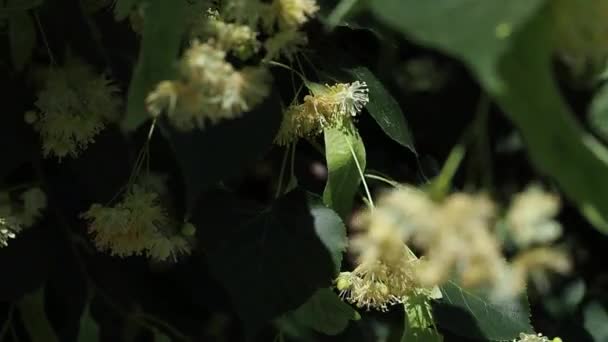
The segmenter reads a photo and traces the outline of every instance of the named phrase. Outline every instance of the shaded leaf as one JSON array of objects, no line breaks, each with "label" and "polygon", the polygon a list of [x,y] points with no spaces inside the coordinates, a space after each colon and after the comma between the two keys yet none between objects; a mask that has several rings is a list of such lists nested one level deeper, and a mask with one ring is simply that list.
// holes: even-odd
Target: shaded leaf
[{"label": "shaded leaf", "polygon": [[0,14],[12,14],[12,12],[20,12],[29,10],[39,6],[45,1],[42,0],[9,0],[4,2],[5,6],[0,6]]},{"label": "shaded leaf", "polygon": [[290,319],[294,320],[298,324],[327,335],[335,335],[343,331],[348,325],[349,321],[360,319],[360,315],[349,305],[345,303],[330,288],[324,288],[319,290],[306,302],[289,315]]},{"label": "shaded leaf", "polygon": [[154,335],[154,342],[171,342],[172,340],[171,338],[166,335],[162,333],[157,331]]},{"label": "shaded leaf", "polygon": [[588,116],[588,121],[593,131],[594,131],[604,139],[608,142],[608,84],[605,84],[598,90],[593,99],[590,105]]},{"label": "shaded leaf", "polygon": [[26,293],[33,291],[38,288],[45,282],[56,259],[55,249],[57,244],[57,235],[49,227],[41,223],[42,228],[29,228],[19,233],[15,239],[11,239],[6,247],[0,248],[0,262],[4,273],[11,276],[4,277],[0,283],[0,300],[14,300],[18,299]]},{"label": "shaded leaf", "polygon": [[87,305],[84,310],[80,322],[80,327],[78,337],[78,342],[95,342],[99,341],[99,328],[97,323],[91,315],[90,310],[90,305]]},{"label": "shaded leaf", "polygon": [[608,340],[608,325],[605,323],[608,322],[608,312],[599,302],[595,301],[588,304],[584,309],[584,324],[585,328],[589,334],[593,337],[596,342]]},{"label": "shaded leaf", "polygon": [[281,122],[281,111],[279,101],[275,94],[258,107],[239,118],[223,121],[216,125],[211,125],[203,130],[194,130],[190,132],[181,132],[176,130],[167,122],[161,122],[162,132],[171,145],[184,176],[186,188],[186,201],[188,209],[191,210],[201,190],[216,184],[219,180],[226,180],[235,176],[244,171],[245,167],[258,159],[270,149]]},{"label": "shaded leaf", "polygon": [[346,250],[348,243],[345,226],[339,216],[333,210],[321,205],[311,205],[311,213],[314,219],[314,226],[317,234],[327,249],[332,255],[333,262],[335,266],[335,274],[339,273],[342,262],[343,254]]},{"label": "shaded leaf", "polygon": [[496,71],[500,58],[509,50],[511,42],[509,38],[529,21],[535,15],[545,2],[544,0],[493,1],[479,0],[423,1],[415,0],[375,0],[369,2],[373,12],[380,20],[399,31],[407,37],[426,45],[433,47],[460,58],[477,72],[484,84],[493,89],[498,89],[501,83]]},{"label": "shaded leaf", "polygon": [[403,112],[400,106],[376,76],[367,68],[363,66],[358,66],[346,69],[346,72],[351,75],[354,80],[365,81],[369,88],[369,95],[370,101],[365,107],[381,128],[389,137],[415,153],[413,139]]},{"label": "shaded leaf", "polygon": [[117,21],[121,21],[129,17],[130,13],[134,8],[141,0],[116,0],[114,6],[114,14],[115,18]]},{"label": "shaded leaf", "polygon": [[33,51],[36,45],[36,28],[32,16],[26,11],[22,11],[20,12],[15,12],[9,16],[9,36],[11,57],[13,65],[17,71],[22,71],[31,59]]},{"label": "shaded leaf", "polygon": [[333,226],[333,222],[323,219],[316,219],[309,206],[305,194],[299,190],[295,190],[276,201],[271,207],[264,207],[237,199],[231,195],[223,192],[216,192],[207,196],[201,203],[193,221],[203,227],[200,240],[203,244],[210,270],[228,291],[236,310],[250,333],[254,332],[267,322],[288,311],[296,308],[305,302],[318,288],[330,286],[336,268],[332,256],[334,249],[342,250],[343,245],[335,246],[329,250],[326,244],[330,239],[321,240],[317,232],[330,231],[332,227],[319,227],[328,223]]},{"label": "shaded leaf", "polygon": [[530,309],[525,296],[516,301],[502,302],[495,301],[482,294],[470,292],[461,288],[455,283],[450,281],[440,289],[444,298],[434,306],[434,316],[441,327],[455,334],[469,338],[495,341],[510,340],[517,338],[521,332],[528,333],[534,333],[529,319],[530,315]]},{"label": "shaded leaf", "polygon": [[353,201],[358,190],[362,179],[357,166],[357,161],[363,173],[365,171],[366,163],[366,157],[365,148],[360,136],[356,130],[347,130],[335,128],[328,128],[324,130],[325,144],[325,149],[328,171],[328,178],[323,195],[323,200],[325,204],[336,211],[344,220],[352,211]]},{"label": "shaded leaf", "polygon": [[59,341],[46,315],[44,305],[44,288],[42,287],[34,292],[23,297],[17,304],[21,318],[27,332],[30,337],[32,342],[57,342]]},{"label": "shaded leaf", "polygon": [[174,78],[175,72],[174,66],[178,56],[182,35],[185,31],[187,23],[186,17],[188,9],[187,1],[183,0],[174,1],[156,0],[150,0],[147,6],[139,59],[134,71],[128,91],[126,115],[122,123],[123,128],[127,130],[134,130],[147,120],[149,116],[145,107],[145,100],[149,92],[153,90],[158,82]]}]

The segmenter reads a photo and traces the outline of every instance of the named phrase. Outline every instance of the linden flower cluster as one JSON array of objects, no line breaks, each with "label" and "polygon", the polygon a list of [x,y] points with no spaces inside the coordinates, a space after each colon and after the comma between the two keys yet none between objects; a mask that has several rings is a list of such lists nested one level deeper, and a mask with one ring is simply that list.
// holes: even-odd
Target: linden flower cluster
[{"label": "linden flower cluster", "polygon": [[[525,280],[531,275],[543,274],[548,270],[561,273],[568,272],[571,263],[565,254],[554,248],[538,244],[520,252],[508,263],[503,256],[501,243],[497,238],[493,228],[496,223],[496,206],[487,196],[480,194],[454,193],[439,201],[435,201],[426,193],[414,187],[403,186],[389,192],[381,197],[375,210],[364,214],[366,224],[370,226],[390,225],[400,230],[402,239],[407,243],[417,247],[423,255],[415,270],[416,279],[423,285],[429,287],[442,284],[455,276],[464,287],[489,287],[497,297],[507,298],[517,294],[525,289]],[[541,231],[540,235],[546,235],[544,226],[555,223],[551,219],[556,212],[553,206],[555,198],[545,194],[539,195],[537,188],[532,188],[516,197],[508,215],[510,221],[517,223],[511,229],[519,233],[522,229]],[[528,241],[550,241],[528,233]]]},{"label": "linden flower cluster", "polygon": [[283,146],[290,144],[300,138],[313,136],[321,133],[325,128],[342,127],[354,117],[360,113],[364,107],[369,101],[369,91],[365,82],[356,81],[350,84],[340,83],[331,86],[327,85],[315,87],[312,95],[305,96],[302,104],[291,106],[285,111],[283,120],[275,141],[276,144]]},{"label": "linden flower cluster", "polygon": [[62,68],[51,68],[48,72],[45,88],[39,92],[35,105],[39,111],[26,113],[26,121],[34,124],[35,129],[40,133],[43,145],[43,152],[46,157],[53,155],[60,160],[67,156],[76,157],[92,143],[95,137],[105,126],[106,122],[117,118],[120,101],[117,95],[118,89],[107,77],[95,73],[86,65],[80,62],[71,60]]},{"label": "linden flower cluster", "polygon": [[[306,39],[299,31],[300,26],[319,9],[314,0],[276,0],[270,3],[253,0],[229,0],[222,3],[218,9],[208,9],[195,19],[190,30],[191,46],[183,55],[180,65],[180,77],[176,80],[166,80],[159,83],[154,91],[149,94],[146,101],[148,110],[155,117],[164,112],[177,129],[190,130],[196,127],[203,128],[206,122],[216,123],[221,120],[235,118],[259,105],[270,92],[271,76],[267,68],[259,64],[237,69],[229,60],[233,55],[245,61],[256,55],[263,45],[266,50],[266,60],[283,55],[290,57],[304,44]],[[258,40],[258,27],[268,37],[264,43]]]},{"label": "linden flower cluster", "polygon": [[[389,222],[366,222],[361,226],[364,230],[360,236],[351,241],[351,249],[358,255],[356,268],[351,272],[341,272],[336,281],[336,287],[340,292],[340,296],[358,307],[386,311],[389,305],[404,303],[412,296],[430,295],[430,291],[420,286],[416,279],[415,270],[419,262],[417,258],[402,241],[398,230]],[[386,215],[384,219],[391,220]],[[366,221],[364,216],[361,220]]]},{"label": "linden flower cluster", "polygon": [[269,3],[258,0],[229,0],[222,3],[222,14],[227,18],[246,25],[253,27],[261,26],[264,32],[268,36],[263,45],[266,51],[265,59],[270,60],[283,56],[291,60],[296,52],[307,44],[307,37],[300,29],[308,20],[318,12],[319,8],[315,0],[274,0]]},{"label": "linden flower cluster", "polygon": [[515,340],[514,338],[513,342],[563,342],[561,338],[557,337],[550,339],[548,337],[544,336],[540,333],[536,334],[529,334],[521,333],[519,337],[519,339]]},{"label": "linden flower cluster", "polygon": [[122,257],[144,254],[154,260],[162,261],[170,259],[176,260],[177,256],[190,253],[190,243],[182,235],[171,231],[172,222],[169,218],[167,213],[160,203],[159,194],[139,185],[132,185],[120,202],[112,207],[106,207],[94,203],[89,210],[80,216],[90,222],[89,233],[93,236],[96,247],[102,251],[110,251],[111,255]]},{"label": "linden flower cluster", "polygon": [[261,102],[269,94],[270,74],[266,69],[261,67],[246,67],[237,71],[230,63],[225,60],[226,52],[217,48],[210,44],[193,41],[190,48],[186,51],[180,65],[181,79],[176,81],[163,81],[157,87],[147,98],[148,111],[156,117],[164,110],[172,123],[178,128],[184,130],[191,130],[196,126],[203,128],[206,121],[217,122],[221,120],[234,118],[250,110]]},{"label": "linden flower cluster", "polygon": [[47,205],[47,199],[45,194],[40,188],[34,187],[27,190],[20,194],[19,201],[13,201],[8,192],[0,192],[0,248],[4,247],[8,244],[8,240],[15,238],[17,234],[23,230],[32,226],[38,221]]}]

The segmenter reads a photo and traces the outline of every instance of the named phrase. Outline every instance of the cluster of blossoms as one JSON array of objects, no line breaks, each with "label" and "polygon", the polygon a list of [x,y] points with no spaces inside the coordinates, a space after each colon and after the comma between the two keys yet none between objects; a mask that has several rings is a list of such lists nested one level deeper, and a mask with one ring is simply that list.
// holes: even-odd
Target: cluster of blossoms
[{"label": "cluster of blossoms", "polygon": [[557,337],[550,339],[548,337],[544,336],[540,333],[536,334],[527,334],[521,333],[518,340],[513,340],[513,342],[563,342],[561,338]]},{"label": "cluster of blossoms", "polygon": [[46,157],[53,155],[60,160],[67,156],[76,157],[89,145],[110,120],[115,120],[119,115],[119,109],[120,101],[117,95],[119,89],[107,78],[94,72],[89,66],[71,59],[64,67],[49,69],[45,86],[38,94],[35,104],[37,111],[26,112],[25,120],[34,126],[40,134],[43,145],[43,152]]},{"label": "cluster of blossoms", "polygon": [[[557,213],[558,203],[554,196],[543,193],[540,189],[533,187],[516,196],[506,216],[506,224],[513,241],[521,243],[517,254],[508,262],[503,255],[503,247],[493,228],[497,225],[496,206],[487,196],[480,194],[454,193],[439,201],[433,199],[425,192],[411,186],[402,186],[391,191],[380,198],[375,209],[364,212],[357,217],[357,225],[366,227],[370,233],[366,235],[366,240],[371,239],[371,232],[396,231],[393,238],[417,248],[424,256],[419,260],[411,258],[406,269],[403,265],[401,272],[407,269],[410,278],[404,285],[417,284],[426,288],[441,285],[454,277],[465,287],[489,287],[495,296],[502,298],[510,298],[525,289],[525,282],[529,276],[543,279],[546,271],[564,273],[570,270],[570,261],[566,254],[556,248],[547,245],[560,235],[554,232],[562,230],[552,218]],[[359,267],[365,267],[366,259],[359,259]]]},{"label": "cluster of blossoms", "polygon": [[392,222],[380,222],[376,221],[371,224],[361,226],[362,233],[351,241],[351,250],[357,254],[357,267],[351,272],[341,272],[336,280],[336,284],[341,296],[358,307],[368,309],[372,308],[386,311],[389,305],[401,303],[407,303],[409,298],[423,295],[430,297],[432,291],[420,285],[415,272],[420,261],[403,242],[399,230]]},{"label": "cluster of blossoms", "polygon": [[193,41],[190,48],[184,54],[180,67],[181,80],[172,81],[164,81],[158,84],[157,88],[147,98],[148,109],[152,115],[156,116],[165,111],[171,122],[179,129],[189,130],[197,126],[202,128],[206,121],[216,122],[223,119],[234,118],[258,105],[269,93],[270,73],[262,67],[246,67],[238,71],[225,59],[226,52],[209,43],[201,43],[197,41]]},{"label": "cluster of blossoms", "polygon": [[160,200],[160,195],[149,187],[136,184],[130,187],[123,197],[121,201],[112,207],[106,207],[99,204],[93,204],[88,211],[80,215],[90,222],[89,232],[93,237],[96,247],[102,251],[109,251],[113,255],[121,257],[144,254],[151,259],[159,261],[174,260],[180,255],[190,253],[191,245],[187,238],[193,231],[191,224],[187,224],[181,233],[174,227],[178,224],[170,219]]},{"label": "cluster of blossoms", "polygon": [[9,240],[15,238],[18,233],[22,230],[31,227],[38,221],[47,205],[47,199],[45,193],[39,188],[35,187],[27,190],[20,194],[18,201],[12,200],[8,192],[0,192],[0,248],[7,246]]},{"label": "cluster of blossoms", "polygon": [[[252,0],[233,0],[224,2],[217,8],[204,11],[194,19],[190,29],[191,46],[184,52],[179,67],[179,79],[161,81],[146,99],[148,110],[155,117],[165,112],[172,123],[179,129],[190,130],[196,127],[203,128],[206,122],[216,123],[221,120],[234,118],[252,109],[261,103],[270,92],[271,76],[267,68],[259,62],[237,69],[230,61],[231,56],[243,61],[248,61],[258,54],[263,46],[266,51],[265,61],[282,55],[290,57],[307,41],[298,28],[319,9],[314,0],[276,0],[271,3]],[[259,28],[267,38],[264,42],[259,41]]]},{"label": "cluster of blossoms", "polygon": [[320,85],[313,88],[313,94],[305,96],[302,104],[289,106],[285,112],[283,120],[275,141],[275,143],[282,146],[290,144],[300,138],[310,137],[321,133],[325,128],[346,127],[352,118],[359,114],[364,107],[369,101],[368,88],[365,82],[356,81],[349,84],[341,83],[330,86],[328,85]]}]

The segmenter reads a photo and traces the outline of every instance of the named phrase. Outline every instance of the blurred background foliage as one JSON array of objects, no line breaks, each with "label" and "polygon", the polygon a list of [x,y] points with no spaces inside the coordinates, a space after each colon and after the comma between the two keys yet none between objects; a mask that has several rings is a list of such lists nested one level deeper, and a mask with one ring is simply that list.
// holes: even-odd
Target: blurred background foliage
[{"label": "blurred background foliage", "polygon": [[[301,190],[274,203],[261,220],[234,213],[248,210],[259,215],[259,204],[272,202],[284,151],[271,143],[280,123],[279,98],[290,98],[290,72],[276,69],[273,97],[250,115],[191,134],[178,134],[165,124],[151,141],[152,169],[167,174],[177,213],[191,215],[200,244],[192,255],[175,264],[156,263],[138,258],[118,259],[96,252],[86,238],[86,226],[77,217],[94,202],[107,203],[125,182],[148,130],[140,105],[152,84],[165,78],[181,46],[179,26],[186,1],[149,0],[156,17],[144,26],[142,38],[131,28],[139,22],[126,18],[138,1],[48,0],[5,0],[0,2],[0,68],[4,102],[0,123],[0,183],[4,187],[38,179],[50,199],[46,217],[0,252],[0,341],[197,341],[292,340],[329,341],[402,341],[404,313],[401,307],[387,313],[355,312],[324,289],[336,263],[342,262],[342,248],[332,234],[343,234],[344,226],[337,216],[311,204],[310,195],[322,195],[328,174],[325,156],[309,144],[299,144],[293,175]],[[608,97],[605,62],[608,46],[608,5],[602,0],[464,0],[442,1],[396,0],[322,0],[320,16],[305,26],[310,41],[305,54],[312,60],[306,71],[333,79],[366,79],[373,101],[357,122],[368,170],[402,182],[420,184],[436,176],[453,147],[460,142],[467,147],[467,155],[453,182],[454,189],[486,189],[499,199],[507,199],[531,181],[539,181],[563,195],[566,204],[559,217],[565,230],[562,242],[570,247],[575,267],[569,276],[554,279],[548,292],[528,291],[531,322],[536,331],[568,341],[608,341],[608,278],[604,262],[608,228]],[[23,113],[31,109],[44,65],[65,60],[69,52],[115,78],[127,102],[123,122],[104,131],[80,158],[59,162],[42,159],[37,135],[23,119]],[[491,330],[465,313],[462,323],[450,320],[462,314],[457,305],[437,310],[437,319],[446,341],[493,340]],[[317,220],[322,220],[324,249],[307,234]],[[250,247],[258,231],[274,233],[269,245]],[[263,279],[247,273],[253,261],[263,263],[267,271]],[[252,236],[235,235],[230,229],[250,221]],[[352,205],[340,202],[345,209],[337,210],[348,226]],[[281,230],[287,226],[304,227],[291,235]],[[372,192],[381,191],[383,183],[370,181]],[[268,248],[281,257],[276,260],[264,256]],[[231,254],[217,247],[228,242]],[[482,302],[472,313],[488,310]],[[356,196],[354,208],[364,205]],[[507,327],[508,317],[497,320]],[[306,301],[313,293],[318,302]]]}]

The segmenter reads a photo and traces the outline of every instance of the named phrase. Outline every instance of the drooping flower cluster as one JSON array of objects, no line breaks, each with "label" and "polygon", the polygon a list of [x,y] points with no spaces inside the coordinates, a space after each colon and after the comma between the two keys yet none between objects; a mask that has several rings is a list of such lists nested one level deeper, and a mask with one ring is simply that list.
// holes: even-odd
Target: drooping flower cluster
[{"label": "drooping flower cluster", "polygon": [[159,198],[159,194],[145,187],[136,184],[131,186],[124,195],[121,201],[112,207],[106,207],[99,204],[93,204],[88,211],[80,215],[90,222],[89,232],[93,237],[96,247],[102,251],[109,251],[111,255],[122,257],[137,255],[145,255],[154,260],[164,261],[170,259],[174,260],[180,255],[189,253],[191,248],[190,244],[184,236],[180,235],[175,227],[176,223],[171,220],[166,211],[161,205]]},{"label": "drooping flower cluster", "polygon": [[7,246],[10,239],[15,239],[16,235],[22,228],[15,222],[13,218],[9,217],[8,218],[0,217],[0,248]]},{"label": "drooping flower cluster", "polygon": [[53,155],[60,160],[67,156],[76,157],[92,143],[95,137],[105,126],[106,122],[117,118],[120,101],[117,95],[119,89],[106,76],[97,74],[88,66],[78,61],[71,60],[62,68],[50,68],[44,89],[39,92],[35,105],[38,111],[37,117],[33,117],[33,112],[27,112],[26,121],[34,123],[34,127],[39,131],[43,145],[43,152],[46,157]]},{"label": "drooping flower cluster", "polygon": [[365,82],[356,81],[349,84],[342,83],[336,84],[331,86],[327,85],[315,87],[312,95],[305,96],[302,104],[289,106],[285,112],[283,120],[275,141],[277,145],[287,145],[300,138],[313,136],[321,133],[325,128],[342,127],[360,112],[369,101],[368,88]]},{"label": "drooping flower cluster", "polygon": [[[270,92],[271,76],[266,67],[259,62],[251,63],[252,57],[257,56],[262,47],[266,50],[265,61],[284,55],[290,59],[307,40],[298,28],[319,9],[314,0],[276,0],[270,3],[253,0],[231,0],[222,2],[219,8],[202,11],[194,19],[190,29],[191,45],[183,55],[180,65],[180,79],[161,81],[149,95],[146,102],[149,111],[154,117],[165,111],[171,121],[178,129],[189,130],[196,127],[203,128],[206,122],[215,123],[223,119],[231,119],[251,110],[262,102]],[[245,62],[249,61],[248,66],[238,69],[230,61],[233,56]],[[258,29],[267,39],[262,43]]]},{"label": "drooping flower cluster", "polygon": [[[336,285],[341,296],[358,307],[386,311],[389,305],[406,302],[410,296],[416,296],[422,294],[430,295],[430,291],[420,285],[416,278],[415,269],[420,261],[403,242],[395,225],[389,222],[369,221],[367,216],[362,216],[361,226],[363,230],[359,236],[351,241],[351,251],[357,254],[357,267],[351,272],[341,272],[336,281]],[[391,220],[386,215],[384,219]]]},{"label": "drooping flower cluster", "polygon": [[163,81],[157,87],[147,98],[148,109],[155,117],[165,110],[168,117],[176,127],[185,130],[189,130],[197,126],[202,129],[207,121],[215,123],[223,119],[234,118],[250,110],[264,100],[269,93],[270,73],[263,67],[246,67],[237,71],[230,63],[225,60],[226,52],[217,48],[210,44],[193,41],[191,46],[185,53],[180,66],[181,80],[173,81]]},{"label": "drooping flower cluster", "polygon": [[[497,222],[495,204],[487,196],[480,194],[454,193],[439,201],[435,201],[426,193],[411,186],[403,186],[389,192],[381,197],[375,210],[364,213],[364,224],[370,227],[381,226],[391,226],[399,230],[403,240],[421,251],[422,257],[414,271],[416,280],[428,287],[442,284],[451,279],[457,279],[464,287],[484,287],[492,289],[494,295],[502,298],[514,296],[525,289],[525,282],[529,276],[536,276],[547,271],[566,273],[570,267],[569,258],[560,250],[543,244],[553,240],[536,238],[527,240],[538,242],[533,246],[527,245],[508,262],[502,252],[503,247],[494,228]],[[516,196],[508,215],[508,221],[513,222],[515,228],[508,228],[518,233],[522,228],[540,232],[544,236],[545,225],[549,222],[554,225],[552,218],[557,212],[554,207],[555,197],[542,193],[536,187]]]},{"label": "drooping flower cluster", "polygon": [[32,226],[38,221],[47,205],[47,201],[45,193],[39,188],[34,187],[28,189],[20,194],[18,200],[13,200],[10,193],[6,192],[0,192],[0,247],[4,247],[8,244],[8,240],[16,237],[19,232]]},{"label": "drooping flower cluster", "polygon": [[549,339],[548,337],[544,336],[540,333],[536,334],[529,334],[521,333],[518,340],[513,340],[513,342],[562,342],[562,339],[558,337],[552,338],[554,339]]}]

